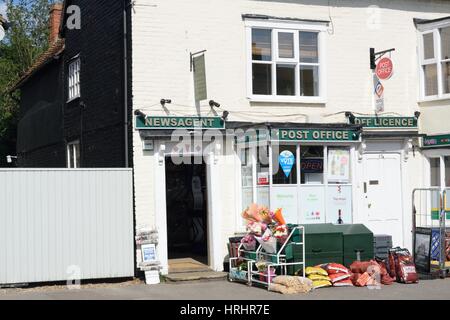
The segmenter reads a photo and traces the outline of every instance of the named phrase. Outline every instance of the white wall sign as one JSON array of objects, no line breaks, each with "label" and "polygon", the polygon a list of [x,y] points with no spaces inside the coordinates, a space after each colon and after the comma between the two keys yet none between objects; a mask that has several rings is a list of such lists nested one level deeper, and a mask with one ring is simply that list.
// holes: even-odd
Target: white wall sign
[{"label": "white wall sign", "polygon": [[350,151],[347,149],[328,149],[328,181],[333,182],[339,182],[344,183],[349,182],[350,178]]},{"label": "white wall sign", "polygon": [[301,186],[300,189],[300,223],[325,223],[325,191],[323,186]]},{"label": "white wall sign", "polygon": [[144,262],[155,262],[157,259],[156,251],[156,247],[155,244],[145,244],[141,246],[142,260]]},{"label": "white wall sign", "polygon": [[348,185],[329,185],[327,191],[327,215],[326,222],[331,223],[338,224],[339,216],[339,211],[341,214],[342,224],[352,224],[352,186]]},{"label": "white wall sign", "polygon": [[287,223],[298,224],[298,190],[296,186],[273,186],[271,194],[271,209],[275,210],[278,208],[282,208],[283,217],[284,217]]},{"label": "white wall sign", "polygon": [[378,77],[374,73],[373,80],[373,94],[375,111],[376,113],[383,112],[384,110],[384,87]]}]

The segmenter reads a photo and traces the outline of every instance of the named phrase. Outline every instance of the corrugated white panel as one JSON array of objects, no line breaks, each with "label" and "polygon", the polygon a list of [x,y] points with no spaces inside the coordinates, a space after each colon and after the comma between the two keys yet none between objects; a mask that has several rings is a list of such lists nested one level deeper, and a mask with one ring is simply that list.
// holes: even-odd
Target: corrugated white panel
[{"label": "corrugated white panel", "polygon": [[133,216],[132,197],[132,170],[126,169],[0,169],[0,284],[26,283],[67,280],[79,270],[81,279],[91,279],[134,276]]}]

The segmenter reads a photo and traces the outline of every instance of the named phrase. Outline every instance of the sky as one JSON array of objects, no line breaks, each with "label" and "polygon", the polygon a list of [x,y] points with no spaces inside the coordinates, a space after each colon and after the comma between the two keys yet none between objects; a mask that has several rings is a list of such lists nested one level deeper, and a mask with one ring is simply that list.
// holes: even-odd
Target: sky
[{"label": "sky", "polygon": [[4,0],[0,0],[0,14],[4,16],[5,18],[6,16],[6,2]]}]

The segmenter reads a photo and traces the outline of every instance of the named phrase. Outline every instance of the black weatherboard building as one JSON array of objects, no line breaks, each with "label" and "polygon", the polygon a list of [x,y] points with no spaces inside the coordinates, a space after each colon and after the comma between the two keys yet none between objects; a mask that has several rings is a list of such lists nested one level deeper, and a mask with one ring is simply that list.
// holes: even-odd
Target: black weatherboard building
[{"label": "black weatherboard building", "polygon": [[[17,167],[132,167],[131,142],[132,111],[130,90],[131,72],[131,34],[126,31],[125,24],[130,24],[129,0],[117,1],[67,0],[62,4],[56,4],[52,9],[50,16],[50,47],[22,77],[14,88],[21,90],[20,119],[18,130],[17,157]],[[77,18],[81,20],[80,29],[66,24],[68,19],[72,22]],[[79,17],[75,17],[77,8],[81,9]]]}]

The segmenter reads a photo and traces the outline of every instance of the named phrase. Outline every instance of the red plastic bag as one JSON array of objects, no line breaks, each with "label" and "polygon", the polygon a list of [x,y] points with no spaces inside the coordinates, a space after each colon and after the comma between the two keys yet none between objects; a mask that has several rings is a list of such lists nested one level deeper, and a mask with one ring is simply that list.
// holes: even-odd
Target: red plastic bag
[{"label": "red plastic bag", "polygon": [[389,249],[389,253],[388,258],[389,269],[388,272],[390,277],[396,279],[396,270],[395,255],[396,251],[400,248],[396,248],[392,249]]},{"label": "red plastic bag", "polygon": [[395,270],[397,278],[397,281],[408,284],[413,283],[417,283],[419,279],[418,280],[418,275],[411,255],[407,249],[396,250],[394,258],[395,258]]},{"label": "red plastic bag", "polygon": [[322,267],[328,272],[329,275],[333,274],[344,273],[349,274],[350,272],[350,270],[344,266],[340,264],[336,263],[329,263]]},{"label": "red plastic bag", "polygon": [[348,273],[336,273],[334,274],[330,274],[329,277],[332,283],[338,282],[344,280],[348,279],[352,276]]},{"label": "red plastic bag", "polygon": [[350,278],[353,284],[356,285],[357,285],[357,281],[361,275],[361,273],[352,273]]},{"label": "red plastic bag", "polygon": [[346,280],[343,280],[333,283],[333,286],[336,287],[352,287],[353,285],[352,280],[348,279],[344,279]]},{"label": "red plastic bag", "polygon": [[386,274],[381,276],[381,283],[384,285],[390,285],[396,281],[388,275],[390,274]]}]

